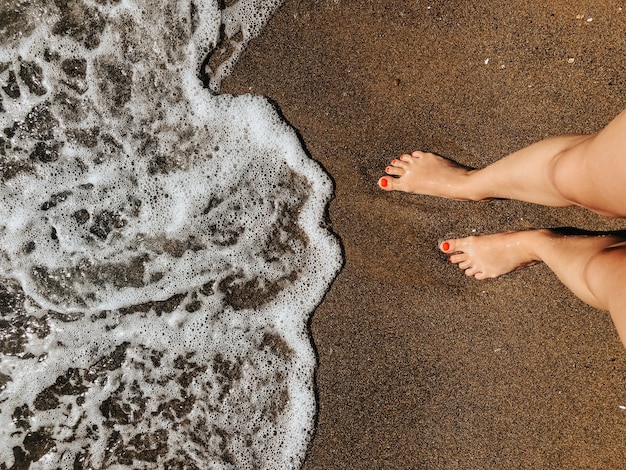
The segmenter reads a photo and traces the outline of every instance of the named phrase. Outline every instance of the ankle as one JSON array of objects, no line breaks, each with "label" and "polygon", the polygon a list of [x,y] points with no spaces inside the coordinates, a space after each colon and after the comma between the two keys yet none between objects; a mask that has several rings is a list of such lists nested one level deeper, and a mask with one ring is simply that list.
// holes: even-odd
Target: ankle
[{"label": "ankle", "polygon": [[546,250],[551,250],[555,242],[562,237],[548,229],[539,229],[535,230],[531,230],[518,232],[519,236],[519,242],[523,245],[523,249],[527,252],[528,256],[535,261],[540,262],[544,261],[544,257]]},{"label": "ankle", "polygon": [[456,199],[463,199],[473,201],[482,201],[494,198],[494,195],[487,191],[488,186],[484,180],[482,173],[482,170],[477,170],[473,169],[466,172],[457,188],[458,193]]}]

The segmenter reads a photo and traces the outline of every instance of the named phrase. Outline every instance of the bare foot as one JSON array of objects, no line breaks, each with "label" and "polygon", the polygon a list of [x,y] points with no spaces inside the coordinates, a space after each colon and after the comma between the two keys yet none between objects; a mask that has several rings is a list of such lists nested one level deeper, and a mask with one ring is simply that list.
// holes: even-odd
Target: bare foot
[{"label": "bare foot", "polygon": [[541,260],[532,249],[538,237],[550,236],[549,231],[524,231],[522,232],[512,232],[481,236],[474,236],[466,238],[447,240],[440,245],[440,249],[445,253],[450,254],[449,261],[458,265],[460,269],[464,270],[467,276],[473,276],[478,279],[494,278],[520,268],[534,264]]},{"label": "bare foot", "polygon": [[443,197],[452,199],[465,200],[472,199],[467,191],[467,177],[473,170],[450,160],[431,153],[426,153],[417,151],[410,155],[404,154],[394,161],[384,170],[389,176],[385,176],[379,179],[378,183],[381,188],[388,191],[396,190],[411,193]]}]

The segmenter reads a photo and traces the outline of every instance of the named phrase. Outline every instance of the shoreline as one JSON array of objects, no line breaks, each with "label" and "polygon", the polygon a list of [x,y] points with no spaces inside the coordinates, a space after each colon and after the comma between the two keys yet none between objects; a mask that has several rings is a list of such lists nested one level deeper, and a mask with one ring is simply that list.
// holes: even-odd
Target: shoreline
[{"label": "shoreline", "polygon": [[333,230],[341,239],[346,263],[310,321],[319,361],[316,373],[319,410],[317,429],[303,469],[408,468],[619,468],[626,459],[624,439],[626,355],[607,314],[580,303],[545,266],[536,265],[491,281],[468,280],[437,251],[438,242],[446,238],[532,228],[571,227],[592,230],[624,229],[624,221],[603,218],[578,208],[554,209],[509,200],[478,204],[379,191],[375,184],[388,162],[402,152],[428,150],[475,167],[482,167],[513,151],[553,134],[594,132],[608,122],[624,108],[626,58],[622,52],[626,15],[617,4],[599,6],[586,2],[545,4],[538,1],[506,3],[490,0],[479,5],[436,5],[421,1],[410,5],[390,0],[378,2],[305,1],[287,0],[247,49],[222,87],[222,93],[265,95],[275,103],[286,121],[296,129],[309,153],[334,178],[336,195],[328,208]]}]

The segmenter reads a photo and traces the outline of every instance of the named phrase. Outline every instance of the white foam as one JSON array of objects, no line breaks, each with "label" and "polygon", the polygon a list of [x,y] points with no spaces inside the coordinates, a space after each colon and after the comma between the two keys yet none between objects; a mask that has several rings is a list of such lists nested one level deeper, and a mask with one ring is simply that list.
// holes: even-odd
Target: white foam
[{"label": "white foam", "polygon": [[[0,301],[11,307],[1,312],[8,325],[0,365],[0,465],[32,460],[31,468],[81,467],[148,468],[190,461],[202,468],[298,468],[313,431],[315,408],[313,387],[314,355],[306,330],[307,320],[340,267],[341,257],[337,242],[323,226],[324,210],[333,189],[330,180],[304,152],[297,136],[263,97],[212,96],[201,84],[197,74],[202,57],[217,45],[222,22],[229,38],[241,33],[239,52],[260,30],[280,1],[242,0],[220,12],[217,3],[125,1],[108,6],[86,0],[75,4],[74,17],[51,6],[21,13],[33,26],[3,41],[0,50],[0,87],[18,86],[19,98],[0,90],[4,112],[0,112],[5,152],[0,158]],[[214,92],[239,53],[227,59],[210,79]],[[29,65],[31,74],[19,71]]]},{"label": "white foam", "polygon": [[210,63],[206,65],[205,71],[210,76],[209,87],[215,92],[219,91],[222,80],[230,74],[234,65],[249,42],[259,34],[276,9],[282,4],[283,0],[240,0],[223,9],[221,13],[221,23],[223,27],[223,39],[216,35],[216,52],[224,51],[223,59],[212,67]]}]

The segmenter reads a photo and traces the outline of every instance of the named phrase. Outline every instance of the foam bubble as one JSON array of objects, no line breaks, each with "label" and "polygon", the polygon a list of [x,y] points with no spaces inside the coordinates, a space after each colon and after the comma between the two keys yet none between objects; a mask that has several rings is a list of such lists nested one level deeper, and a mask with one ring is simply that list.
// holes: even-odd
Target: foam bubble
[{"label": "foam bubble", "polygon": [[[322,219],[332,188],[329,178],[304,152],[294,131],[283,122],[265,98],[212,96],[197,77],[200,60],[209,52],[208,66],[221,46],[220,29],[239,44],[237,52],[257,33],[280,2],[243,0],[220,10],[216,2],[74,1],[8,5],[8,24],[0,33],[0,129],[0,313],[3,321],[0,369],[0,466],[31,464],[31,468],[106,467],[148,468],[183,463],[203,468],[295,468],[301,463],[312,432],[315,409],[313,386],[314,354],[306,332],[306,322],[339,268],[341,260],[336,240],[323,228]],[[238,52],[212,71],[210,84],[215,92]]]}]

